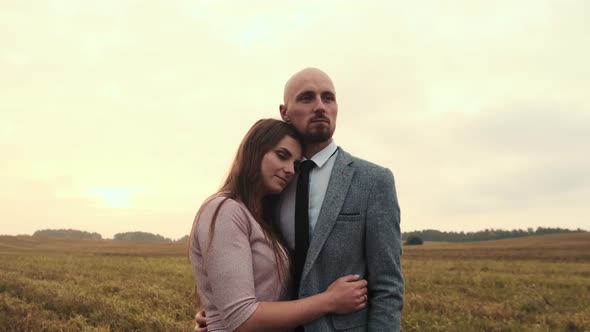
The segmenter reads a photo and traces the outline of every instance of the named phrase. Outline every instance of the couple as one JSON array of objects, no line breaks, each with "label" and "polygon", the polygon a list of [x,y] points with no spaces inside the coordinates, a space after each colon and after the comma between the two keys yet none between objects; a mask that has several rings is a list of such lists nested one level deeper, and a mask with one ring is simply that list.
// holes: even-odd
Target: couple
[{"label": "couple", "polygon": [[401,248],[398,205],[392,173],[387,169],[354,157],[339,148],[332,139],[338,111],[334,86],[329,76],[319,69],[307,68],[295,74],[285,85],[284,104],[279,107],[283,121],[269,119],[257,121],[243,139],[227,178],[219,191],[204,202],[196,216],[189,241],[189,255],[200,297],[205,309],[207,326],[196,331],[282,331],[294,328],[299,331],[399,331],[404,288],[400,262]]}]

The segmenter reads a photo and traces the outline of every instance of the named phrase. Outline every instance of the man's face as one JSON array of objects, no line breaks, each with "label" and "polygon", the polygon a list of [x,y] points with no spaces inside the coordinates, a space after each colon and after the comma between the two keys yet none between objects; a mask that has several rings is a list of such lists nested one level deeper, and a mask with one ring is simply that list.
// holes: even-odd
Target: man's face
[{"label": "man's face", "polygon": [[307,143],[315,143],[324,142],[330,140],[335,130],[338,107],[334,87],[329,77],[321,71],[311,71],[307,72],[302,72],[293,77],[287,85],[285,92],[285,104],[280,107],[281,115],[284,121],[291,123],[304,138]]}]

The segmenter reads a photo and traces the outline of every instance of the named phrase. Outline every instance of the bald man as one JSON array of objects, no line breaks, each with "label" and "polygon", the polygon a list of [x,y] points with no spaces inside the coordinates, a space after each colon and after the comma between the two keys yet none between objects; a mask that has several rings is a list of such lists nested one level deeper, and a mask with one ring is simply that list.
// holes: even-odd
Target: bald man
[{"label": "bald man", "polygon": [[[317,166],[310,171],[309,212],[309,227],[310,241],[298,291],[298,297],[304,297],[324,291],[332,281],[346,274],[358,274],[368,280],[368,308],[359,312],[344,316],[334,315],[326,316],[305,326],[305,331],[396,331],[400,329],[400,318],[403,305],[404,284],[400,263],[401,247],[399,207],[392,173],[387,169],[352,156],[336,145],[332,137],[336,127],[338,107],[334,85],[327,74],[317,68],[306,68],[292,76],[284,87],[284,102],[280,107],[280,114],[283,120],[293,125],[304,137],[304,158],[313,160]],[[284,192],[281,197],[279,225],[287,244],[293,249],[295,245],[294,237],[296,180]]]},{"label": "bald man", "polygon": [[[281,116],[284,121],[293,125],[304,138],[304,157],[315,162],[309,173],[308,222],[308,248],[299,274],[294,277],[299,286],[293,291],[299,299],[322,292],[337,278],[350,274],[357,274],[368,281],[368,307],[350,315],[328,315],[306,325],[304,331],[399,331],[401,314],[403,306],[404,283],[400,261],[401,252],[400,215],[393,175],[390,170],[352,156],[336,144],[332,137],[336,127],[338,108],[335,89],[332,81],[327,74],[317,68],[306,68],[293,75],[285,85],[283,104],[279,106]],[[287,245],[296,252],[301,243],[296,240],[296,216],[298,178],[282,194],[279,202],[277,222]]]}]

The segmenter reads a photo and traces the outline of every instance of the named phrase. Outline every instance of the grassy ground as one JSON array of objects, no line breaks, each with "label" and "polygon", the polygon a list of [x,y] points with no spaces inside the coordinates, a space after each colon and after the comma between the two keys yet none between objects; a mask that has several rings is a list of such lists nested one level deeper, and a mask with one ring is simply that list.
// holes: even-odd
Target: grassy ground
[{"label": "grassy ground", "polygon": [[407,285],[404,319],[404,331],[583,331],[590,330],[590,270],[588,264],[567,262],[478,260],[425,260],[406,261],[404,265]]},{"label": "grassy ground", "polygon": [[[108,241],[0,237],[0,331],[179,331],[192,329],[194,312],[192,297],[193,281],[184,246],[173,244],[124,244]],[[406,281],[406,299],[402,325],[403,331],[590,331],[590,233],[580,233],[462,244],[435,243],[405,248],[402,262]]]},{"label": "grassy ground", "polygon": [[145,257],[48,254],[49,255],[0,255],[3,273],[0,277],[0,326],[7,330],[48,331],[79,331],[91,330],[106,331],[113,330],[122,331],[185,330],[191,325],[194,312],[191,299],[192,291],[192,275],[185,257]]}]

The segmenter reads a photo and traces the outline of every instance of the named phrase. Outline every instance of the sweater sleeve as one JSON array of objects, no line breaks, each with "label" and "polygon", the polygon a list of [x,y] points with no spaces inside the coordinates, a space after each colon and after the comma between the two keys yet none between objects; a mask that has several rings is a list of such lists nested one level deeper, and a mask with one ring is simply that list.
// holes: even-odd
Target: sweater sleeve
[{"label": "sweater sleeve", "polygon": [[[211,286],[213,304],[221,311],[227,330],[234,331],[254,313],[258,305],[255,295],[253,264],[251,247],[249,237],[251,226],[247,216],[241,205],[237,201],[227,200],[221,205],[216,221],[212,239],[209,234],[211,223],[211,218],[199,220],[199,230],[197,237],[202,249],[204,268]],[[218,204],[210,204],[209,208],[215,209]]]}]

